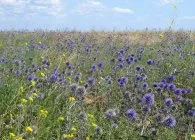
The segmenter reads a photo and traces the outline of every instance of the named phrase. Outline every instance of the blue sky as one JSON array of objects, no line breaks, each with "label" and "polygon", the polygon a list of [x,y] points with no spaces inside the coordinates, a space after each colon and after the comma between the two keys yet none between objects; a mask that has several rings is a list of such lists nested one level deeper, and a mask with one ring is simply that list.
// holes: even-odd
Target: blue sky
[{"label": "blue sky", "polygon": [[31,30],[36,29],[63,29],[70,28],[68,29],[89,30],[93,29],[102,30],[110,30],[114,29],[118,30],[135,29],[143,29],[147,27],[150,29],[158,28],[164,29],[169,27],[173,18],[174,20],[173,29],[181,29],[179,28],[187,29],[195,29],[195,10],[193,10],[195,7],[195,0],[0,0],[0,29],[5,30],[14,28],[15,29],[27,29]]}]

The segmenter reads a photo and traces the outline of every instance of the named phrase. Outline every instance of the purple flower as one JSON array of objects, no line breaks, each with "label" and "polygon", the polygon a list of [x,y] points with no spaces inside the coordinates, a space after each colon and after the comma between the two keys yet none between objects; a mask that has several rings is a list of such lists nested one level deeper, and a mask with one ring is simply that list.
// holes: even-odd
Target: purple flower
[{"label": "purple flower", "polygon": [[180,88],[176,88],[174,91],[175,94],[177,95],[181,95],[181,89]]},{"label": "purple flower", "polygon": [[122,77],[118,79],[118,84],[120,87],[124,87],[127,83],[128,82],[128,78],[126,77]]},{"label": "purple flower", "polygon": [[96,71],[97,66],[94,64],[91,66],[91,70],[93,71]]},{"label": "purple flower", "polygon": [[149,94],[145,94],[142,98],[142,102],[147,105],[150,106],[154,104],[154,94],[150,93]]},{"label": "purple flower", "polygon": [[98,68],[102,68],[103,66],[103,62],[98,62],[97,66],[98,64]]},{"label": "purple flower", "polygon": [[132,109],[128,109],[126,112],[127,117],[130,119],[135,119],[137,116],[137,114],[135,110],[131,108]]},{"label": "purple flower", "polygon": [[171,98],[167,98],[166,100],[165,98],[165,104],[169,107],[173,105],[173,102]]},{"label": "purple flower", "polygon": [[94,85],[95,81],[96,80],[92,77],[88,78],[88,81],[87,81],[90,86]]},{"label": "purple flower", "polygon": [[176,121],[174,117],[170,116],[166,116],[168,117],[165,117],[164,122],[165,125],[169,127],[174,127],[176,125]]},{"label": "purple flower", "polygon": [[190,109],[192,110],[188,110],[188,115],[194,117],[195,117],[195,109]]},{"label": "purple flower", "polygon": [[143,88],[147,88],[148,86],[147,82],[145,82],[142,84]]},{"label": "purple flower", "polygon": [[142,69],[141,66],[137,66],[136,69],[138,71],[140,71]]},{"label": "purple flower", "polygon": [[174,84],[173,83],[169,83],[171,84],[168,84],[168,88],[171,90],[174,90],[176,88]]},{"label": "purple flower", "polygon": [[149,59],[147,62],[148,65],[151,65],[155,62],[153,60]]},{"label": "purple flower", "polygon": [[32,75],[28,75],[27,77],[27,81],[28,80],[30,81],[34,79],[34,76]]}]

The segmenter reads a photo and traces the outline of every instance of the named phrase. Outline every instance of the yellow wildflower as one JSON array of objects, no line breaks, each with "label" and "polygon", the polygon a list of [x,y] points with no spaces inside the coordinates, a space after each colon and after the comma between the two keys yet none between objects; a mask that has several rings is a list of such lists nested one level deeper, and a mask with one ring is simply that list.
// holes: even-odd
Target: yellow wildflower
[{"label": "yellow wildflower", "polygon": [[21,92],[24,92],[24,88],[21,86],[20,88]]},{"label": "yellow wildflower", "polygon": [[165,36],[161,33],[160,32],[159,36],[161,39]]},{"label": "yellow wildflower", "polygon": [[40,72],[40,75],[41,77],[45,77],[45,74],[42,72]]},{"label": "yellow wildflower", "polygon": [[73,97],[69,97],[69,101],[73,102],[74,100],[75,102],[75,98]]},{"label": "yellow wildflower", "polygon": [[77,130],[74,126],[73,128],[72,126],[71,131],[76,132]]},{"label": "yellow wildflower", "polygon": [[33,80],[31,80],[32,87],[33,86],[35,86],[36,82]]},{"label": "yellow wildflower", "polygon": [[39,112],[39,114],[41,117],[45,117],[45,119],[48,115],[48,111],[43,109],[42,108]]},{"label": "yellow wildflower", "polygon": [[33,98],[31,97],[27,98],[29,99],[29,101],[33,102]]},{"label": "yellow wildflower", "polygon": [[13,133],[9,133],[9,137],[12,138],[16,137],[15,136],[15,134]]},{"label": "yellow wildflower", "polygon": [[69,139],[74,137],[74,135],[72,134],[63,134],[63,138],[68,138]]},{"label": "yellow wildflower", "polygon": [[34,130],[30,127],[26,127],[25,131],[29,133],[32,133],[33,131]]},{"label": "yellow wildflower", "polygon": [[94,115],[93,114],[89,114],[89,113],[86,115],[90,118],[94,119]]},{"label": "yellow wildflower", "polygon": [[26,104],[27,102],[27,100],[23,98],[22,97],[21,102],[22,104]]},{"label": "yellow wildflower", "polygon": [[195,139],[195,134],[192,134],[191,137],[193,139]]},{"label": "yellow wildflower", "polygon": [[90,140],[90,137],[88,136],[87,135],[86,140]]},{"label": "yellow wildflower", "polygon": [[97,124],[96,123],[92,123],[93,128],[94,127],[97,127]]},{"label": "yellow wildflower", "polygon": [[25,140],[21,137],[18,137],[14,140]]},{"label": "yellow wildflower", "polygon": [[65,119],[65,118],[61,116],[62,117],[58,117],[58,121],[64,121]]},{"label": "yellow wildflower", "polygon": [[33,97],[34,95],[36,98],[37,94],[38,93],[33,93]]}]

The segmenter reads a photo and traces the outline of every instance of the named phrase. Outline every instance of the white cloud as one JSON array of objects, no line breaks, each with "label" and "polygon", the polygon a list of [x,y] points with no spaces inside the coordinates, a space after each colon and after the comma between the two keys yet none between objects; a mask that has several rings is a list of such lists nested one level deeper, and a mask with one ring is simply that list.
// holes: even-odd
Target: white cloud
[{"label": "white cloud", "polygon": [[76,14],[82,15],[93,14],[91,13],[100,14],[103,10],[104,12],[105,8],[103,4],[99,1],[95,0],[86,0],[86,1],[79,3],[75,11]]},{"label": "white cloud", "polygon": [[186,20],[195,20],[195,16],[182,16],[184,17],[180,17],[179,19]]},{"label": "white cloud", "polygon": [[64,12],[65,7],[62,3],[62,1],[60,0],[0,0],[0,8],[4,9],[3,10],[3,13],[9,15],[13,15],[13,16],[21,14],[28,15],[35,15],[33,16],[40,14],[45,14],[53,16],[64,16],[65,14],[65,10]]},{"label": "white cloud", "polygon": [[168,4],[177,4],[183,2],[185,0],[154,0],[163,5]]},{"label": "white cloud", "polygon": [[125,14],[132,14],[134,12],[130,9],[124,8],[115,7],[111,9],[113,10],[113,11],[118,13]]}]

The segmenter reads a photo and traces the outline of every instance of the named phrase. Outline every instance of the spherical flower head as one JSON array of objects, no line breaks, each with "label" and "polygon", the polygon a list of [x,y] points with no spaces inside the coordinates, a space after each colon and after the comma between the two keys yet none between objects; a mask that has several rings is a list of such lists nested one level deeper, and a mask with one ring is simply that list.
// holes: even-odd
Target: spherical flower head
[{"label": "spherical flower head", "polygon": [[92,77],[88,78],[88,81],[87,81],[90,86],[94,85],[95,81],[96,80]]},{"label": "spherical flower head", "polygon": [[153,83],[153,87],[158,87],[159,85],[159,83],[155,82]]},{"label": "spherical flower head", "polygon": [[169,83],[171,84],[168,84],[168,87],[170,90],[174,90],[176,87],[173,83]]},{"label": "spherical flower head", "polygon": [[145,94],[142,99],[142,101],[145,105],[152,106],[154,103],[154,94],[150,93],[146,94]]},{"label": "spherical flower head", "polygon": [[121,69],[125,66],[124,65],[123,63],[120,63],[118,67]]},{"label": "spherical flower head", "polygon": [[92,72],[93,71],[96,71],[97,67],[94,63],[91,67]]},{"label": "spherical flower head", "polygon": [[96,135],[100,135],[102,132],[102,128],[98,126],[97,125],[95,129]]},{"label": "spherical flower head", "polygon": [[173,82],[175,80],[175,76],[176,75],[172,74],[171,75],[170,74],[168,78],[169,82]]},{"label": "spherical flower head", "polygon": [[195,109],[190,109],[192,110],[188,110],[188,115],[192,117],[195,117]]},{"label": "spherical flower head", "polygon": [[143,68],[141,66],[136,66],[136,71],[139,71]]},{"label": "spherical flower head", "polygon": [[118,84],[120,87],[124,87],[127,83],[128,82],[128,78],[126,77],[122,77],[118,79]]},{"label": "spherical flower head", "polygon": [[149,65],[153,65],[154,63],[154,61],[150,59],[147,61],[148,66]]},{"label": "spherical flower head", "polygon": [[177,97],[177,101],[182,102],[183,101],[183,97],[180,95],[178,96]]},{"label": "spherical flower head", "polygon": [[34,79],[34,76],[32,75],[28,75],[27,77],[27,81],[28,80],[30,81]]},{"label": "spherical flower head", "polygon": [[165,98],[165,105],[168,105],[166,106],[171,107],[173,104],[173,102],[171,98],[167,98],[166,100]]},{"label": "spherical flower head", "polygon": [[151,110],[150,106],[146,106],[142,108],[143,113],[145,114],[151,111]]},{"label": "spherical flower head", "polygon": [[86,90],[84,86],[79,86],[76,90],[76,95],[80,96],[78,97],[82,97],[86,94]]},{"label": "spherical flower head", "polygon": [[105,115],[104,113],[105,118],[110,119],[116,117],[117,113],[118,113],[116,109],[108,109],[105,113]]},{"label": "spherical flower head", "polygon": [[101,62],[98,62],[97,66],[98,64],[98,68],[102,68],[103,66],[103,62],[99,61]]},{"label": "spherical flower head", "polygon": [[54,73],[53,75],[52,73],[49,79],[50,82],[53,83],[57,81],[58,79],[57,75]]},{"label": "spherical flower head", "polygon": [[136,111],[132,108],[130,110],[129,108],[126,112],[127,117],[132,120],[136,118],[137,116],[137,115]]},{"label": "spherical flower head", "polygon": [[186,91],[187,94],[191,94],[193,91],[193,89],[191,88],[187,88]]},{"label": "spherical flower head", "polygon": [[80,114],[79,112],[78,118],[83,121],[86,121],[88,116],[87,115],[85,112],[81,112]]},{"label": "spherical flower head", "polygon": [[143,88],[147,88],[148,86],[147,82],[145,82],[142,84]]},{"label": "spherical flower head", "polygon": [[176,125],[176,121],[174,117],[170,116],[167,116],[166,118],[165,116],[164,123],[167,127],[174,127]]},{"label": "spherical flower head", "polygon": [[76,92],[78,85],[74,83],[70,85],[70,89],[73,94],[76,93]]},{"label": "spherical flower head", "polygon": [[174,92],[176,95],[181,95],[182,93],[181,94],[181,89],[180,88],[176,88],[175,87]]}]

